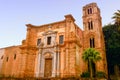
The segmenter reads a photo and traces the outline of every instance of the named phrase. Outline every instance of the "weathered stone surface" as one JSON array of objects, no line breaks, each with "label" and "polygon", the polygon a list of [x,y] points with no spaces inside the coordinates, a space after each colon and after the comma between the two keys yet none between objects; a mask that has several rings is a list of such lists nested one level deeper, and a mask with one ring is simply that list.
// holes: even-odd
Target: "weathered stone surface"
[{"label": "weathered stone surface", "polygon": [[[107,66],[105,50],[104,41],[102,30],[100,11],[96,4],[97,3],[92,3],[83,7],[83,20],[84,30],[81,30],[75,23],[75,19],[69,14],[70,15],[65,15],[65,19],[62,21],[46,24],[40,26],[36,26],[31,24],[27,24],[27,30],[26,39],[22,41],[22,45],[18,46],[9,47],[1,49],[0,50],[0,57],[4,56],[4,58],[0,60],[0,74],[3,75],[7,76],[24,77],[43,77],[47,74],[46,71],[46,65],[47,65],[47,73],[48,71],[50,76],[46,76],[49,77],[61,77],[78,76],[84,72],[88,70],[88,68],[87,63],[84,62],[82,58],[82,54],[85,49],[90,47],[90,41],[91,37],[93,39],[94,37],[94,48],[98,50],[101,54],[102,59],[101,61],[96,63],[96,70],[102,71],[107,73]],[[60,35],[63,35],[63,44],[59,44]],[[49,59],[52,60],[50,64],[49,65],[44,63],[48,63],[44,61],[49,61]],[[40,39],[41,41],[39,45],[37,45],[37,40]],[[91,9],[89,13],[88,15],[89,8],[90,9]],[[92,21],[92,24],[88,23]],[[48,69],[50,66],[51,70]],[[48,40],[48,36],[49,38],[51,40]],[[16,54],[16,59],[15,57]]]}]

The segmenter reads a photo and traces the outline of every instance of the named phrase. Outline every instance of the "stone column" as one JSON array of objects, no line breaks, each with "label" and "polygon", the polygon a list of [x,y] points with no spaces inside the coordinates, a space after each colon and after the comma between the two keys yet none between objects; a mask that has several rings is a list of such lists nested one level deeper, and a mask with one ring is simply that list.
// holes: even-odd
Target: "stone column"
[{"label": "stone column", "polygon": [[60,59],[59,61],[60,57],[59,59],[60,56],[58,55],[60,55],[58,51],[57,56],[57,76],[59,76],[60,64],[59,66],[60,62],[59,63]]},{"label": "stone column", "polygon": [[52,54],[54,55],[53,60],[53,64],[52,62],[53,67],[52,70],[53,68],[52,73],[52,77],[55,77],[56,73],[56,53]]},{"label": "stone column", "polygon": [[40,72],[40,54],[38,54],[36,58],[36,66],[35,73],[35,77],[39,77],[39,72],[40,74],[39,70]]},{"label": "stone column", "polygon": [[44,71],[45,63],[45,59],[43,55],[43,53],[41,54],[40,65],[40,77],[44,77]]}]

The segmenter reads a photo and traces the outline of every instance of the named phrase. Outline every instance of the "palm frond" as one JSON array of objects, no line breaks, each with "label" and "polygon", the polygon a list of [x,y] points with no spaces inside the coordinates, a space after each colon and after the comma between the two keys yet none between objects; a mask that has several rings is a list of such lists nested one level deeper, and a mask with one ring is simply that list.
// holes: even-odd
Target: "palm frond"
[{"label": "palm frond", "polygon": [[115,24],[119,24],[120,26],[120,10],[117,10],[117,12],[115,12],[113,17],[111,18],[114,19]]}]

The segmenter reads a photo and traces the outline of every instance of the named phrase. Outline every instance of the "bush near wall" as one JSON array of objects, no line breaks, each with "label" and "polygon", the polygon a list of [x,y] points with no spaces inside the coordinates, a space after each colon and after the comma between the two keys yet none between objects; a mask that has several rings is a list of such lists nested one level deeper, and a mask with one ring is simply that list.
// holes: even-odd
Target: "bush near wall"
[{"label": "bush near wall", "polygon": [[105,73],[101,71],[97,71],[96,73],[96,77],[99,78],[106,78],[106,74]]},{"label": "bush near wall", "polygon": [[79,76],[82,78],[90,78],[90,73],[88,72],[84,72]]}]

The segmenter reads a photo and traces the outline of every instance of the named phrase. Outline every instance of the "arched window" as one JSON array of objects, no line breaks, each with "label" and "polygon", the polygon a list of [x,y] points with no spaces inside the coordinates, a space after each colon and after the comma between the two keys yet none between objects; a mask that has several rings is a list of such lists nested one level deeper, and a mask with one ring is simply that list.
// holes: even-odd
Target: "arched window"
[{"label": "arched window", "polygon": [[90,30],[90,26],[91,26],[89,21],[88,24],[88,30]]},{"label": "arched window", "polygon": [[90,38],[90,48],[94,48],[95,47],[95,43],[94,38]]},{"label": "arched window", "polygon": [[88,14],[90,14],[89,8],[88,11],[87,10]]},{"label": "arched window", "polygon": [[92,8],[90,8],[87,10],[88,14],[92,14]]},{"label": "arched window", "polygon": [[92,13],[92,8],[89,9],[90,13],[91,15]]},{"label": "arched window", "polygon": [[92,30],[93,28],[93,23],[94,22],[90,21],[88,23],[88,30]]},{"label": "arched window", "polygon": [[91,28],[92,30],[93,28],[93,22],[92,21],[90,22]]}]

